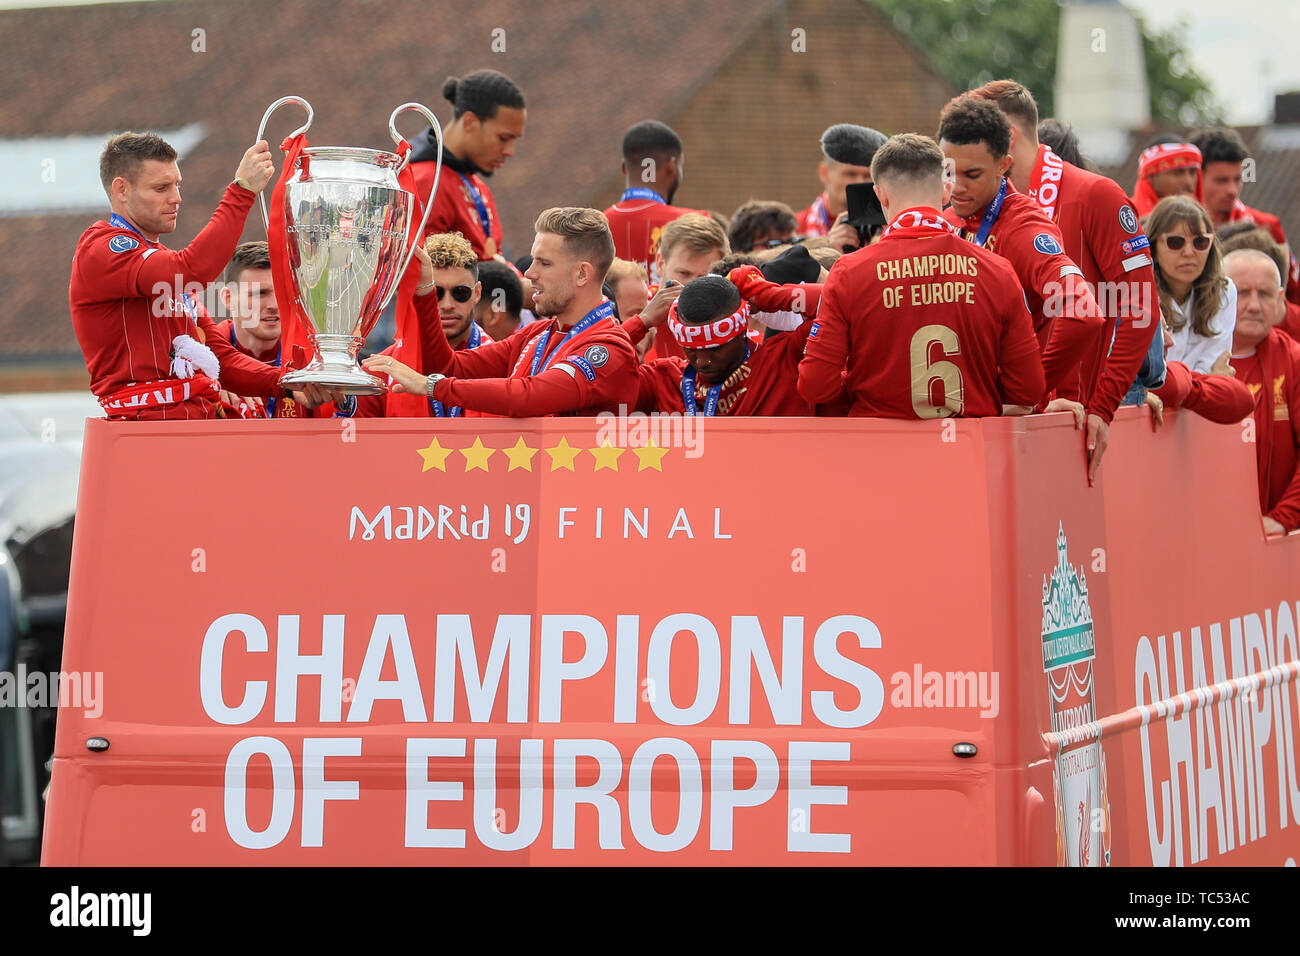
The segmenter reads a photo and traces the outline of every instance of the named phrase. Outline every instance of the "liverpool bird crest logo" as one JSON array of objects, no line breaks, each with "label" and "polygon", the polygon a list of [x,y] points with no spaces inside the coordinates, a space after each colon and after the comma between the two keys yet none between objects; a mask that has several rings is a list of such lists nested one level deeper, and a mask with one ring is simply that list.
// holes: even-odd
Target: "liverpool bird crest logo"
[{"label": "liverpool bird crest logo", "polygon": [[1059,865],[1084,866],[1110,865],[1110,815],[1106,782],[1105,754],[1100,742],[1093,683],[1094,629],[1088,590],[1082,567],[1076,568],[1069,564],[1067,541],[1062,523],[1058,529],[1056,567],[1043,579],[1041,632],[1043,665],[1050,691],[1051,739],[1056,756],[1052,772],[1057,813],[1057,853]]}]

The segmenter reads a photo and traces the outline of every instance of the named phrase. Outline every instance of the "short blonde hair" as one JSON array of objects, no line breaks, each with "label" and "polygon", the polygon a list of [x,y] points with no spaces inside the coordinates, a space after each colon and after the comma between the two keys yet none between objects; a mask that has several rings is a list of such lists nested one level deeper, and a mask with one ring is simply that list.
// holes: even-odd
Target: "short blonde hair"
[{"label": "short blonde hair", "polygon": [[477,266],[478,258],[471,244],[459,231],[450,233],[432,234],[426,238],[425,249],[431,259],[433,267],[441,269],[460,268],[467,269],[477,280]]},{"label": "short blonde hair", "polygon": [[553,207],[542,212],[535,221],[535,231],[555,234],[560,236],[566,249],[580,261],[590,262],[598,275],[605,276],[615,256],[614,242],[606,217],[599,210],[581,207]]},{"label": "short blonde hair", "polygon": [[661,233],[658,244],[658,252],[666,262],[677,245],[683,246],[692,253],[699,254],[719,250],[718,259],[730,254],[730,248],[726,234],[720,224],[710,217],[697,213],[687,213],[668,223]]},{"label": "short blonde hair", "polygon": [[645,281],[647,277],[646,270],[639,263],[615,257],[606,275],[606,282],[613,286],[624,279],[631,278]]}]

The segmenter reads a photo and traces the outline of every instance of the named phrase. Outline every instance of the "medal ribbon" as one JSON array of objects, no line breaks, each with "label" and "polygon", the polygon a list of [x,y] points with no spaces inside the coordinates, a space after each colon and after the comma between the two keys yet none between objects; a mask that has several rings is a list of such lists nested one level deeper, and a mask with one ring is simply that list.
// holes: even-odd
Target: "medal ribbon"
[{"label": "medal ribbon", "polygon": [[977,233],[973,241],[975,245],[982,247],[984,246],[997,219],[1004,201],[1008,188],[1008,180],[1003,177],[997,194],[986,210]]},{"label": "medal ribbon", "polygon": [[456,171],[466,188],[476,208],[477,214],[486,240],[491,239],[491,214],[481,193],[467,175]]},{"label": "medal ribbon", "polygon": [[536,375],[549,367],[567,342],[601,320],[613,317],[613,304],[604,299],[601,304],[586,314],[560,341],[550,358],[546,359],[547,345],[551,334],[550,330],[539,336],[530,367],[529,375]]},{"label": "medal ribbon", "polygon": [[[694,367],[688,365],[682,376],[681,389],[684,403],[685,415],[693,417],[699,415],[698,407],[695,395],[697,372]],[[704,417],[714,417],[725,382],[710,387],[706,393]],[[746,362],[751,355],[752,349],[747,344],[746,353]]]},{"label": "medal ribbon", "polygon": [[629,199],[639,199],[646,200],[663,205],[667,205],[667,201],[655,191],[647,188],[638,187],[627,189],[620,198],[619,203],[623,202]]}]

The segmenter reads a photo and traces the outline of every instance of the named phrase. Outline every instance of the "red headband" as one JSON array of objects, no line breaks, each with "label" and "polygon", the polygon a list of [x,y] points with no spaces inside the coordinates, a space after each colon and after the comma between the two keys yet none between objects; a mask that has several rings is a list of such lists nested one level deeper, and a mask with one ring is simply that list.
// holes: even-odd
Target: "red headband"
[{"label": "red headband", "polygon": [[667,321],[669,329],[675,340],[684,348],[715,348],[746,334],[750,309],[748,302],[742,299],[741,307],[732,314],[703,325],[686,325],[677,319],[677,301],[672,302]]},{"label": "red headband", "polygon": [[1139,160],[1138,173],[1139,179],[1163,172],[1190,167],[1202,167],[1202,154],[1196,146],[1188,143],[1165,143],[1150,147],[1142,152]]}]

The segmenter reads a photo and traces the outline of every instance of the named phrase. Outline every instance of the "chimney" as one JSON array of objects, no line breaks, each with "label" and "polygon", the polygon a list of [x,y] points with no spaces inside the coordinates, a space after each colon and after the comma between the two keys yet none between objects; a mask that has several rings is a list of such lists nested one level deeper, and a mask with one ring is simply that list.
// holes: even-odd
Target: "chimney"
[{"label": "chimney", "polygon": [[1276,94],[1274,101],[1274,123],[1278,125],[1293,124],[1300,124],[1300,91]]},{"label": "chimney", "polygon": [[1100,165],[1115,165],[1126,159],[1131,147],[1131,132],[1150,123],[1150,98],[1141,33],[1134,15],[1116,0],[1083,0],[1061,10],[1055,94],[1057,118],[1073,125],[1084,154]]}]

